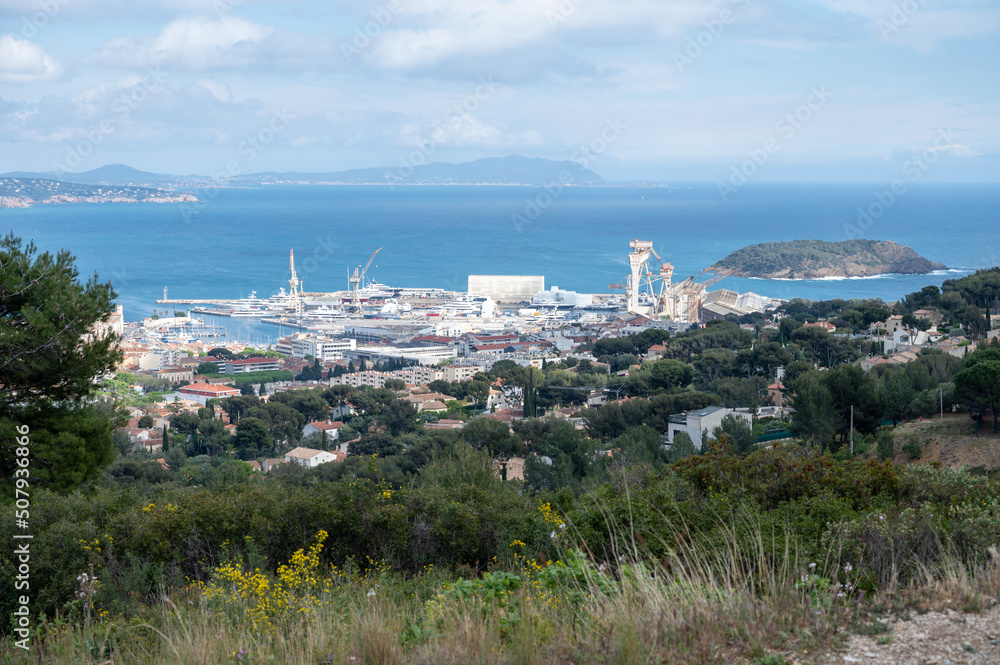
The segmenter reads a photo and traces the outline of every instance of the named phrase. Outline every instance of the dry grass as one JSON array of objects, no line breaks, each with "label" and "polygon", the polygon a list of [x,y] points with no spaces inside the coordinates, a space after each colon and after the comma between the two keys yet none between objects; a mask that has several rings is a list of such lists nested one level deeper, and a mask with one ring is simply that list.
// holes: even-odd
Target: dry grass
[{"label": "dry grass", "polygon": [[145,616],[94,623],[56,621],[37,636],[30,654],[6,646],[0,653],[0,663],[120,665],[247,663],[262,664],[337,663],[347,665],[520,665],[756,662],[772,654],[811,653],[833,647],[844,637],[844,627],[864,621],[873,602],[945,605],[974,612],[988,607],[1000,595],[1000,553],[991,547],[992,560],[973,572],[954,561],[922,567],[919,576],[908,586],[862,604],[852,597],[838,598],[833,580],[809,579],[809,567],[787,543],[769,543],[752,516],[744,515],[716,548],[677,544],[668,556],[655,560],[641,554],[641,547],[624,537],[621,560],[601,562],[568,552],[565,558],[568,574],[560,585],[546,587],[537,568],[521,572],[526,583],[501,601],[449,597],[441,575],[416,581],[383,574],[376,594],[369,578],[342,584],[315,614],[296,613],[263,629],[244,620],[246,613],[181,595],[150,608]]}]

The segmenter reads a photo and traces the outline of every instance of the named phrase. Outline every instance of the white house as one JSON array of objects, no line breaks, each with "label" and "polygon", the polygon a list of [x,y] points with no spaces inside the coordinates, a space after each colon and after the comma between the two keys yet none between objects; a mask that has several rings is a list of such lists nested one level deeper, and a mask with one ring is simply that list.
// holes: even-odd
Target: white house
[{"label": "white house", "polygon": [[337,440],[339,433],[339,429],[345,425],[340,421],[328,421],[317,421],[306,424],[303,429],[303,436],[305,437],[317,432],[326,432],[328,440],[333,441]]},{"label": "white house", "polygon": [[683,431],[688,433],[696,449],[700,449],[703,435],[712,436],[714,430],[720,426],[724,417],[731,414],[746,420],[749,425],[753,422],[749,413],[732,409],[716,406],[711,406],[697,411],[687,412],[680,414],[670,415],[668,421],[668,430],[666,434],[666,444],[671,445],[677,432]]},{"label": "white house", "polygon": [[334,462],[343,458],[336,453],[302,447],[298,447],[285,454],[285,461],[289,463],[297,463],[308,468],[312,468],[327,462]]}]

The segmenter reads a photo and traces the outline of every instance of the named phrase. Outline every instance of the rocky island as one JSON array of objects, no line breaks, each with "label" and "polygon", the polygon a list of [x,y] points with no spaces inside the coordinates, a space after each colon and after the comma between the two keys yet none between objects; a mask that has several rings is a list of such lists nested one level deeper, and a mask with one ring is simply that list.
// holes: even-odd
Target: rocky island
[{"label": "rocky island", "polygon": [[90,185],[35,178],[0,178],[0,208],[12,208],[29,207],[36,204],[77,203],[173,203],[196,202],[200,199],[190,192],[178,192],[144,187],[124,186]]},{"label": "rocky island", "polygon": [[854,239],[837,242],[814,240],[800,240],[762,243],[745,247],[732,253],[708,269],[718,274],[767,279],[814,279],[828,277],[866,277],[885,274],[925,274],[936,270],[947,269],[945,265],[931,261],[919,255],[909,247],[890,241]]}]

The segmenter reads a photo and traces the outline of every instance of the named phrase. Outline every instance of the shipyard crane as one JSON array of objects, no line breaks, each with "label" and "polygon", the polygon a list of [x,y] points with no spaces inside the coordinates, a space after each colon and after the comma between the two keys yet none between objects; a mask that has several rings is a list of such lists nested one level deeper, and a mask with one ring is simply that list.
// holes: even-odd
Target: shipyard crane
[{"label": "shipyard crane", "polygon": [[359,295],[360,286],[368,269],[371,265],[376,255],[381,251],[382,247],[380,247],[371,254],[363,268],[360,266],[356,267],[354,273],[349,279],[352,293],[351,307],[359,311],[361,309],[360,294]]},{"label": "shipyard crane", "polygon": [[303,306],[300,289],[301,281],[297,276],[294,261],[294,250],[290,249],[289,263],[291,275],[289,281],[290,290],[289,293],[289,305],[294,308],[296,317],[301,319]]},{"label": "shipyard crane", "polygon": [[650,313],[665,315],[678,320],[698,320],[702,301],[707,289],[723,279],[727,273],[717,274],[704,282],[695,282],[693,276],[676,283],[672,282],[674,267],[669,263],[662,263],[658,273],[653,273],[648,264],[651,257],[663,260],[653,248],[651,242],[634,239],[630,243],[629,265],[630,271],[625,281],[609,285],[609,289],[625,289],[628,312],[641,313],[646,306],[640,304],[640,297],[646,292],[651,302],[648,306]]}]

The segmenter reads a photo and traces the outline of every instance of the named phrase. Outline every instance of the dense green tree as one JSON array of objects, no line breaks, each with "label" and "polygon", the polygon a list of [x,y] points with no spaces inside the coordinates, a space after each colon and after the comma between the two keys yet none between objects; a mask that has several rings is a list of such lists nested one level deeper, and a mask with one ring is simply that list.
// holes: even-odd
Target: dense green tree
[{"label": "dense green tree", "polygon": [[254,459],[263,451],[271,450],[273,443],[273,439],[264,422],[257,418],[247,417],[241,419],[237,425],[233,442],[241,459],[246,460]]},{"label": "dense green tree", "polygon": [[877,429],[881,415],[881,406],[877,397],[875,383],[857,364],[842,364],[822,373],[822,379],[831,396],[831,406],[836,412],[836,429],[844,442],[849,434],[852,405],[854,410],[854,427],[864,433],[872,433]]},{"label": "dense green tree", "polygon": [[324,419],[329,409],[330,405],[327,399],[325,399],[326,391],[318,389],[298,389],[275,393],[269,400],[270,403],[282,403],[303,415],[307,422],[312,422]]},{"label": "dense green tree", "polygon": [[64,250],[53,256],[47,252],[39,254],[33,243],[24,246],[20,238],[10,234],[0,239],[0,418],[14,417],[18,411],[35,402],[57,403],[82,398],[92,393],[96,379],[112,370],[122,357],[117,347],[118,337],[111,331],[98,335],[92,334],[94,325],[106,321],[115,311],[114,299],[116,295],[110,283],[100,283],[96,274],[84,284],[80,283],[72,254]]},{"label": "dense green tree", "polygon": [[137,425],[138,427],[146,429],[153,427],[154,421],[152,417],[148,414],[143,416],[138,420]]},{"label": "dense green tree", "polygon": [[661,433],[647,425],[643,425],[631,429],[608,444],[618,451],[614,452],[615,457],[622,455],[627,463],[645,464],[657,467],[667,462],[668,456]]},{"label": "dense green tree", "polygon": [[384,388],[395,391],[400,391],[405,389],[406,385],[404,381],[400,379],[387,379],[384,384]]},{"label": "dense green tree", "polygon": [[220,405],[230,418],[234,422],[238,421],[249,409],[261,405],[261,400],[256,396],[244,395],[226,398],[220,401]]},{"label": "dense green tree", "polygon": [[0,477],[12,479],[15,462],[16,426],[31,430],[31,474],[53,489],[67,489],[99,475],[99,470],[113,459],[116,451],[111,432],[125,422],[124,415],[115,409],[99,407],[88,402],[98,379],[111,372],[122,356],[116,345],[120,339],[111,331],[95,334],[95,325],[107,321],[115,310],[115,293],[110,283],[100,283],[96,274],[82,284],[72,255],[64,249],[54,256],[47,252],[39,254],[33,243],[24,244],[21,239],[11,234],[0,238],[0,433]]},{"label": "dense green tree", "polygon": [[722,420],[719,427],[715,428],[712,434],[716,441],[721,441],[722,434],[726,436],[726,443],[734,453],[742,455],[749,453],[756,442],[756,438],[753,434],[751,422],[747,419],[733,414],[727,414]]},{"label": "dense green tree", "polygon": [[123,429],[116,429],[112,435],[112,441],[115,447],[121,455],[126,455],[129,451],[131,447],[131,440],[127,432]]},{"label": "dense green tree", "polygon": [[19,411],[16,419],[0,419],[0,441],[4,453],[0,456],[0,471],[5,479],[13,479],[16,466],[14,450],[19,435],[16,426],[27,426],[30,430],[26,437],[30,440],[30,473],[32,487],[43,487],[56,491],[67,491],[100,476],[101,469],[113,461],[118,453],[112,438],[113,425],[118,419],[106,404],[63,401],[57,405],[43,400],[34,400]]},{"label": "dense green tree", "polygon": [[717,348],[705,350],[693,358],[693,364],[697,372],[701,385],[709,384],[729,375],[734,371],[736,355],[731,349]]},{"label": "dense green tree", "polygon": [[206,375],[220,375],[219,367],[217,363],[209,361],[199,363],[197,370],[197,374]]},{"label": "dense green tree", "polygon": [[736,365],[740,367],[742,372],[749,378],[759,374],[769,379],[773,378],[777,367],[787,365],[792,359],[792,355],[779,344],[774,342],[759,344],[749,349],[741,349],[736,355]]},{"label": "dense green tree", "polygon": [[493,457],[500,456],[508,457],[519,452],[521,446],[517,438],[512,435],[507,424],[490,417],[480,417],[472,419],[460,432],[460,438],[468,443],[476,450],[487,450]]},{"label": "dense green tree", "polygon": [[693,369],[689,364],[672,359],[663,359],[655,363],[649,371],[649,386],[655,390],[661,390],[671,393],[690,384],[694,374]]},{"label": "dense green tree", "polygon": [[730,377],[721,379],[712,384],[710,390],[721,399],[722,405],[731,408],[748,408],[752,414],[756,414],[761,406],[768,401],[767,394],[768,379],[763,376],[757,375],[751,378],[741,377]]},{"label": "dense green tree", "polygon": [[373,432],[362,435],[359,439],[348,444],[348,453],[351,455],[377,455],[381,457],[385,457],[399,454],[402,450],[402,446],[394,437],[387,433],[383,432]]},{"label": "dense green tree", "polygon": [[955,375],[955,397],[966,405],[978,424],[989,410],[992,415],[992,431],[997,432],[998,414],[1000,410],[1000,349],[990,347],[979,350],[967,357],[965,369]]},{"label": "dense green tree", "polygon": [[815,441],[823,446],[829,445],[837,428],[837,415],[831,408],[832,396],[817,372],[809,372],[798,378],[794,384],[790,405],[794,408],[792,419],[792,428],[801,436]]},{"label": "dense green tree", "polygon": [[910,407],[917,394],[910,377],[904,367],[890,367],[883,368],[877,379],[875,387],[875,393],[880,401],[883,409],[883,415],[891,419],[894,425],[908,418]]},{"label": "dense green tree", "polygon": [[697,450],[689,434],[683,431],[679,431],[674,434],[673,440],[667,452],[667,461],[671,464],[685,458],[696,454]]}]

